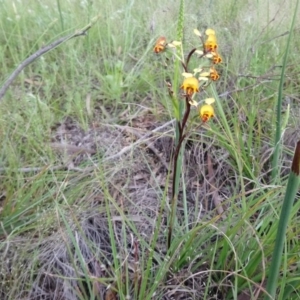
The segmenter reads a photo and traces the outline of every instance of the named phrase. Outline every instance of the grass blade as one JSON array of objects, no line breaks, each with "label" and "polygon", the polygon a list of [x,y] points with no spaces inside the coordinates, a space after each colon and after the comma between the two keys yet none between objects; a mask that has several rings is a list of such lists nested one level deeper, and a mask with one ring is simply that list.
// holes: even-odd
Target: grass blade
[{"label": "grass blade", "polygon": [[294,14],[290,29],[287,43],[282,66],[279,86],[276,113],[276,129],[274,145],[274,152],[272,162],[272,172],[271,176],[273,183],[278,173],[278,163],[280,152],[280,141],[282,133],[282,120],[281,116],[282,114],[281,110],[282,108],[283,86],[285,79],[285,72],[287,64],[287,60],[290,46],[292,38],[292,35],[293,29],[295,25],[296,17],[298,9],[299,0],[298,0],[295,7]]},{"label": "grass blade", "polygon": [[285,196],[284,201],[281,212],[277,233],[275,245],[272,258],[271,266],[269,272],[269,276],[267,284],[267,290],[271,297],[267,295],[265,296],[265,300],[271,299],[275,297],[280,266],[282,257],[282,253],[284,245],[287,226],[293,203],[297,193],[299,185],[300,179],[300,141],[298,141],[295,152],[292,165],[291,171],[289,177]]}]

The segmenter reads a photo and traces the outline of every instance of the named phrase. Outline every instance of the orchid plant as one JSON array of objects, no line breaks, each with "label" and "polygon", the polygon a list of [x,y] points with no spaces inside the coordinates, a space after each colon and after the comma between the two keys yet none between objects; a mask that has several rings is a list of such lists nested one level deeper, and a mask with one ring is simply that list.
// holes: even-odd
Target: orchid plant
[{"label": "orchid plant", "polygon": [[[171,203],[171,217],[169,222],[168,243],[168,248],[170,248],[177,204],[179,179],[181,174],[180,154],[184,147],[184,140],[188,137],[189,131],[187,124],[188,119],[191,113],[192,109],[197,110],[200,118],[199,127],[206,123],[215,116],[213,104],[215,102],[215,98],[207,98],[199,102],[196,100],[197,94],[201,94],[211,82],[219,80],[220,76],[215,67],[223,61],[218,51],[218,45],[215,30],[208,28],[205,32],[205,39],[198,29],[194,29],[194,33],[200,40],[200,47],[192,49],[185,58],[184,54],[182,42],[178,41],[168,42],[165,36],[159,37],[156,43],[153,51],[157,54],[161,54],[164,52],[171,52],[175,59],[179,61],[183,69],[182,75],[183,81],[180,87],[181,92],[178,96],[174,91],[172,84],[168,82],[168,90],[174,107],[176,122],[176,138],[175,149],[173,155],[172,192]],[[190,64],[192,56],[197,56],[200,65],[190,71]],[[184,105],[182,105],[181,101],[184,101]]]}]

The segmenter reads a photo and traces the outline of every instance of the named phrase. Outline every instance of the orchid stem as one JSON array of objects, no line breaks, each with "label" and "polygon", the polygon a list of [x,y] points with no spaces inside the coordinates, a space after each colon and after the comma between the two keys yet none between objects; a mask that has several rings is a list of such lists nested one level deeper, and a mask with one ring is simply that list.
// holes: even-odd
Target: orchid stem
[{"label": "orchid stem", "polygon": [[181,124],[179,120],[177,123],[179,135],[178,142],[175,149],[173,159],[173,178],[172,187],[171,210],[171,217],[169,225],[168,236],[168,249],[169,249],[171,245],[173,228],[176,212],[178,197],[178,184],[181,172],[181,171],[177,168],[181,166],[179,158],[180,158],[180,153],[183,149],[182,144],[183,146],[183,142],[186,137],[185,129],[188,118],[190,113],[190,108],[189,97],[187,94],[186,99],[186,108]]}]

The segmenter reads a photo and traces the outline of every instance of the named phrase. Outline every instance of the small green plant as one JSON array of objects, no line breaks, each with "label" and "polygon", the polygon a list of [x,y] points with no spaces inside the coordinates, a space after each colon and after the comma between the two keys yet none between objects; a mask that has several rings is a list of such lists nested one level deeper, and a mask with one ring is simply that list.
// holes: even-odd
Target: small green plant
[{"label": "small green plant", "polygon": [[[181,41],[175,41],[168,43],[166,38],[162,36],[158,39],[154,48],[154,53],[160,53],[166,50],[172,53],[176,61],[179,61],[182,66],[183,70],[182,74],[183,78],[183,82],[179,89],[184,92],[179,95],[171,82],[167,82],[168,90],[172,103],[174,115],[176,119],[176,125],[175,148],[173,155],[172,191],[171,204],[171,214],[169,222],[168,239],[168,249],[170,249],[177,205],[179,186],[182,164],[182,155],[185,145],[185,139],[192,133],[192,126],[188,122],[189,117],[193,108],[197,109],[201,122],[196,126],[199,127],[207,123],[214,115],[214,108],[212,104],[215,102],[215,98],[207,98],[203,101],[198,102],[196,99],[196,94],[205,90],[212,82],[217,81],[220,77],[215,67],[222,62],[222,58],[218,53],[218,47],[216,35],[214,29],[208,29],[205,31],[206,39],[204,40],[202,35],[199,30],[194,29],[194,33],[200,40],[201,44],[199,48],[194,48],[188,52],[188,56],[184,57],[183,45]],[[177,74],[175,74],[174,82],[176,82]],[[196,61],[191,60],[196,55]]]}]

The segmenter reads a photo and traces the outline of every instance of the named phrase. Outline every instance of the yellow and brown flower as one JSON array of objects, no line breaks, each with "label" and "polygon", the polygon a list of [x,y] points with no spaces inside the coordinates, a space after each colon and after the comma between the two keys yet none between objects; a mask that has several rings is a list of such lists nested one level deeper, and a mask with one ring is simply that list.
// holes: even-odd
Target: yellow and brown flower
[{"label": "yellow and brown flower", "polygon": [[204,123],[208,121],[213,117],[214,117],[214,110],[213,106],[209,104],[206,104],[204,105],[200,108],[199,113],[201,119]]},{"label": "yellow and brown flower", "polygon": [[213,64],[220,64],[222,61],[222,59],[220,55],[216,52],[212,52],[210,53],[214,56],[212,56],[212,60]]},{"label": "yellow and brown flower", "polygon": [[215,52],[218,47],[217,41],[215,33],[216,32],[212,29],[207,29],[205,33],[206,33],[207,37],[207,38],[204,44],[205,50],[206,52],[210,52],[214,51]]},{"label": "yellow and brown flower", "polygon": [[199,92],[199,84],[198,80],[194,77],[187,77],[189,78],[185,78],[181,87],[180,87],[188,96],[192,96],[194,93]]},{"label": "yellow and brown flower", "polygon": [[210,67],[210,72],[209,76],[211,80],[216,81],[220,78],[220,77],[215,68],[213,66],[211,69]]},{"label": "yellow and brown flower", "polygon": [[156,43],[153,51],[156,53],[159,53],[165,50],[166,42],[166,38],[164,36],[160,36],[162,37],[159,37]]}]

